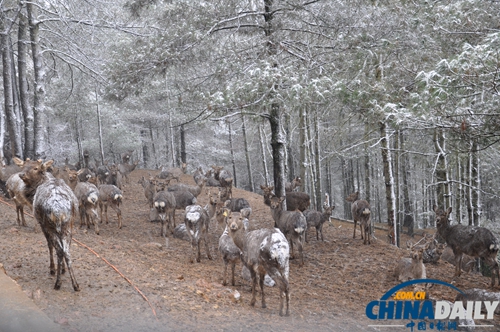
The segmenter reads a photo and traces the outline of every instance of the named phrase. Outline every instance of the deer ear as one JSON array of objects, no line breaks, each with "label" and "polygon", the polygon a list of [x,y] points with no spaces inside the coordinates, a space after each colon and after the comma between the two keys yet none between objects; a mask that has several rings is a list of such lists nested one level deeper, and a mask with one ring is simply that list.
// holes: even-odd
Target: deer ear
[{"label": "deer ear", "polygon": [[24,165],[24,161],[23,161],[20,159],[16,157],[14,157],[13,160],[16,165],[20,167],[22,167]]},{"label": "deer ear", "polygon": [[51,167],[54,161],[52,160],[50,160],[48,161],[44,163],[43,162],[43,167],[45,170]]},{"label": "deer ear", "polygon": [[433,211],[436,212],[437,212],[438,207],[436,206],[438,205],[433,205]]},{"label": "deer ear", "polygon": [[447,214],[450,214],[452,211],[452,207],[449,207],[447,210]]}]

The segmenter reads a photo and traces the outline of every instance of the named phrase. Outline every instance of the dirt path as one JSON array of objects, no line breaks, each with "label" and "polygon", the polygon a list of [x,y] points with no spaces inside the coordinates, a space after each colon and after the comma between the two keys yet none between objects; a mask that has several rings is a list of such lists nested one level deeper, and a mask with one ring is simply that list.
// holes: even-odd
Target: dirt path
[{"label": "dirt path", "polygon": [[[212,227],[210,233],[210,248],[214,259],[209,261],[203,251],[201,263],[187,263],[191,250],[189,243],[170,237],[164,240],[160,236],[160,225],[148,222],[148,208],[141,186],[136,182],[149,171],[137,170],[130,175],[130,183],[125,187],[123,211],[124,227],[118,230],[116,215],[111,214],[110,225],[102,224],[100,235],[75,227],[74,239],[93,249],[99,257],[74,241],[71,250],[76,276],[82,291],[74,292],[68,277],[64,275],[61,290],[53,290],[55,278],[48,273],[48,252],[45,239],[35,225],[35,221],[28,217],[29,228],[16,226],[15,209],[0,203],[0,261],[11,278],[17,281],[27,295],[51,318],[62,326],[65,331],[253,331],[383,331],[384,329],[367,327],[374,322],[366,318],[365,309],[368,302],[378,299],[398,282],[386,277],[398,258],[408,255],[405,251],[386,244],[384,234],[377,234],[379,240],[366,247],[359,238],[352,240],[352,225],[337,221],[324,227],[325,242],[316,241],[314,229],[309,232],[310,243],[305,245],[305,264],[301,269],[295,261],[291,260],[290,277],[292,317],[279,317],[278,312],[278,291],[274,288],[266,288],[268,308],[250,307],[251,284],[237,275],[235,287],[222,286],[223,263],[217,250],[218,238],[223,230]],[[233,196],[246,198],[252,207],[251,228],[269,227],[273,224],[268,207],[263,204],[262,196],[234,188]],[[449,264],[441,262],[437,265],[428,267],[427,277],[449,281],[454,269]],[[456,286],[465,289],[474,287],[487,288],[490,279],[471,274],[463,276]],[[134,288],[101,258],[105,258],[130,280],[150,300],[150,306]],[[438,287],[431,292],[433,296],[453,301],[455,293]],[[204,193],[198,198],[201,205],[207,204],[208,196]],[[192,176],[184,175],[182,182],[193,184]],[[235,291],[242,295],[239,301],[234,298]],[[182,220],[182,213],[177,211],[177,221]]]}]

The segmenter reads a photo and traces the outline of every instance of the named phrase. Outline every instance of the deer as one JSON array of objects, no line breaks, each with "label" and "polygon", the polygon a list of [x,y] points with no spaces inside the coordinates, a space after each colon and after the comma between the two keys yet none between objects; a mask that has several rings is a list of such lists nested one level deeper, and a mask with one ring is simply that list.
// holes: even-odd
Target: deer
[{"label": "deer", "polygon": [[404,282],[409,280],[422,279],[426,279],[426,270],[425,266],[423,262],[423,253],[426,248],[422,247],[416,248],[411,247],[411,251],[410,258],[402,258],[394,270],[393,276],[399,280],[400,282]]},{"label": "deer", "polygon": [[[209,249],[208,242],[208,233],[210,218],[207,210],[199,205],[190,205],[185,208],[185,214],[184,223],[186,230],[188,236],[192,246],[194,252],[194,256],[197,262],[200,262],[200,252],[201,240],[203,240],[205,244],[206,253],[209,260],[212,260]],[[189,259],[192,264],[194,261],[193,257]]]},{"label": "deer", "polygon": [[186,173],[187,169],[187,163],[183,163],[180,169],[176,167],[168,168],[162,167],[161,173],[157,175],[157,178],[161,179],[165,179],[169,181],[176,179],[177,182],[180,182],[180,179],[182,175]]},{"label": "deer", "polygon": [[157,190],[156,184],[156,180],[150,174],[149,179],[146,179],[143,175],[142,178],[137,182],[142,185],[144,189],[144,194],[148,202],[150,210],[151,208],[152,210],[154,203],[154,195],[156,194]]},{"label": "deer", "polygon": [[296,176],[291,182],[287,182],[285,185],[285,190],[286,192],[290,192],[294,191],[294,190],[302,185],[302,180],[300,177]]},{"label": "deer", "polygon": [[98,203],[99,197],[99,191],[97,187],[93,184],[88,182],[79,182],[75,188],[74,192],[77,198],[79,206],[80,218],[80,229],[85,225],[90,229],[90,224],[94,224],[94,230],[96,235],[99,235],[98,219],[97,210]]},{"label": "deer", "polygon": [[293,248],[294,244],[298,247],[300,266],[303,266],[304,262],[303,255],[303,246],[305,233],[307,229],[307,222],[305,217],[300,211],[283,211],[282,203],[285,199],[285,197],[281,197],[273,196],[270,203],[270,207],[275,224],[285,236],[289,240],[290,244],[291,256],[294,257],[294,253]]},{"label": "deer", "polygon": [[351,203],[351,209],[352,215],[354,222],[354,228],[353,239],[357,238],[356,237],[356,227],[358,222],[360,223],[361,235],[361,239],[364,239],[363,244],[370,244],[371,224],[371,211],[370,204],[365,200],[359,200],[359,193],[358,191],[348,196],[346,200]]},{"label": "deer", "polygon": [[[43,233],[46,238],[49,250],[50,262],[50,272],[52,275],[56,274],[56,280],[54,289],[59,290],[61,286],[61,274],[65,273],[64,262],[66,264],[72,283],[73,288],[76,292],[80,290],[74,274],[70,252],[72,236],[72,229],[74,221],[78,213],[78,200],[69,186],[61,179],[56,179],[46,171],[53,165],[53,159],[42,163],[42,160],[24,162],[23,169],[19,176],[25,182],[25,197],[32,203],[34,215],[41,227]],[[55,248],[57,259],[57,271],[55,268],[53,257],[53,252]]]},{"label": "deer", "polygon": [[[165,191],[160,191],[155,194],[153,199],[154,203],[154,207],[156,210],[157,214],[161,221],[161,236],[163,237],[167,235],[166,224],[168,224],[168,228],[171,228],[173,233],[174,228],[173,223],[173,215],[175,211],[176,202],[174,196],[171,192]],[[167,220],[167,216],[168,218],[168,223]]]},{"label": "deer", "polygon": [[492,270],[491,279],[491,287],[495,287],[495,277],[500,281],[499,266],[496,258],[499,250],[499,245],[498,241],[491,231],[484,227],[464,225],[459,224],[451,226],[449,218],[452,208],[450,207],[446,210],[440,209],[435,204],[433,208],[436,215],[436,221],[438,234],[443,238],[448,246],[452,249],[455,256],[455,277],[460,277],[462,269],[462,258],[464,254],[474,257],[479,257],[484,259],[485,264],[489,266]]},{"label": "deer", "polygon": [[[310,207],[310,196],[303,192],[286,192],[286,209],[289,211],[293,211],[298,210],[302,212]],[[274,186],[267,186],[261,185],[261,189],[263,190],[264,202],[269,207],[271,197],[274,196]]]},{"label": "deer", "polygon": [[126,183],[129,183],[129,180],[128,175],[135,169],[139,162],[139,160],[136,160],[135,162],[131,164],[127,163],[123,163],[118,165],[118,170],[121,174],[123,178],[124,178]]},{"label": "deer", "polygon": [[102,217],[103,209],[104,211],[106,220],[106,224],[108,224],[108,213],[107,215],[108,206],[115,210],[117,214],[118,222],[118,226],[121,230],[122,226],[122,219],[120,205],[122,202],[123,196],[122,192],[119,188],[114,185],[108,184],[102,184],[98,186],[99,192],[99,202],[100,216],[101,224],[103,219]]},{"label": "deer", "polygon": [[227,223],[227,228],[230,236],[234,243],[241,250],[241,261],[247,267],[250,272],[252,281],[252,297],[250,305],[254,306],[256,302],[257,282],[259,283],[261,291],[261,305],[263,309],[267,307],[265,299],[264,285],[265,275],[268,274],[277,284],[279,288],[280,299],[279,312],[280,316],[290,316],[289,305],[290,298],[289,273],[289,247],[287,239],[279,229],[259,229],[251,231],[246,230],[243,218],[240,214],[235,214],[228,218]]},{"label": "deer", "polygon": [[24,215],[24,209],[25,205],[28,209],[32,209],[32,203],[28,201],[28,200],[25,196],[25,185],[23,180],[19,176],[20,173],[15,173],[8,178],[6,185],[7,191],[9,195],[14,201],[16,206],[17,220],[18,225],[23,226],[27,226]]},{"label": "deer", "polygon": [[[319,242],[319,233],[321,236],[321,241],[324,241],[322,230],[324,222],[330,222],[330,219],[332,212],[335,208],[335,206],[331,206],[324,209],[324,211],[322,212],[311,210],[306,210],[302,212],[306,218],[308,228],[312,228],[312,227],[316,228],[316,237]],[[306,231],[305,236],[305,241],[308,242],[307,233]]]}]

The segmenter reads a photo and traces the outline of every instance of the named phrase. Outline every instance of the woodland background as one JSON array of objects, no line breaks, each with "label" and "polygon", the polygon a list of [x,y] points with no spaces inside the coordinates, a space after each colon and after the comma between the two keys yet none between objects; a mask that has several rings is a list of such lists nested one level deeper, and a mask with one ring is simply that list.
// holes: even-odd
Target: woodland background
[{"label": "woodland background", "polygon": [[299,175],[305,180],[301,189],[311,195],[313,208],[319,208],[328,192],[337,216],[349,218],[349,206],[344,197],[357,190],[372,204],[374,221],[411,228],[433,226],[433,205],[453,206],[453,219],[462,223],[494,226],[499,208],[499,165],[500,1],[482,0],[425,1],[297,0],[220,0],[200,1],[182,0],[88,1],[64,0],[26,1],[0,0],[0,22],[3,77],[0,129],[1,156],[7,164],[13,155],[23,158],[53,158],[58,163],[82,161],[83,151],[88,150],[97,163],[120,161],[119,154],[132,149],[142,168],[155,169],[187,162],[189,172],[200,166],[223,165],[234,173],[236,187],[258,192],[261,184],[274,183],[277,194],[284,194],[283,182]]}]

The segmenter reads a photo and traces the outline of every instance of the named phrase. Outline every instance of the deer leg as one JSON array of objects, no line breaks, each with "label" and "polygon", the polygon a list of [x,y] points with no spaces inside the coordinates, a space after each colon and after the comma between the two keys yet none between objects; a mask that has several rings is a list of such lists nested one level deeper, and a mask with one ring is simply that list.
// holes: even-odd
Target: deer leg
[{"label": "deer leg", "polygon": [[459,277],[461,275],[461,271],[462,263],[463,254],[457,254],[459,255],[455,255],[456,262],[455,275],[455,276]]},{"label": "deer leg", "polygon": [[97,219],[98,218],[97,213],[94,209],[93,211],[93,215],[91,219],[92,219],[92,222],[95,228],[95,234],[98,235],[99,235],[99,229]]},{"label": "deer leg", "polygon": [[251,273],[252,281],[252,298],[250,304],[252,306],[254,306],[256,301],[256,296],[257,280],[257,276],[255,270],[254,272],[252,267],[249,268],[249,269]]},{"label": "deer leg", "polygon": [[104,205],[104,210],[106,222],[107,225],[109,221],[108,218],[107,209],[108,211],[108,205],[106,205],[108,204]]},{"label": "deer leg", "polygon": [[207,233],[205,233],[204,236],[203,241],[204,239],[206,253],[209,260],[212,260],[212,257],[209,250],[209,247],[207,239]]},{"label": "deer leg", "polygon": [[[80,291],[79,286],[74,275],[73,269],[72,268],[72,264],[71,257],[69,251],[64,251],[64,260],[65,260],[69,273],[72,283],[73,289],[76,291]],[[62,262],[63,264],[64,262],[64,261]]]},{"label": "deer leg", "polygon": [[199,262],[201,261],[201,252],[200,248],[201,244],[201,239],[198,239],[196,247],[197,251],[196,261]]},{"label": "deer leg", "polygon": [[231,262],[232,278],[232,286],[235,286],[235,268],[236,264],[233,262],[232,264]]},{"label": "deer leg", "polygon": [[60,277],[62,268],[63,260],[63,255],[62,250],[56,249],[57,259],[57,267],[56,282],[54,288],[55,290],[59,290],[61,286],[61,281]]},{"label": "deer leg", "polygon": [[[227,271],[228,265],[229,262],[224,259],[224,266],[223,283],[221,283],[225,286],[227,285],[227,281],[226,283],[227,277],[226,279],[227,275]],[[234,277],[234,273],[233,274],[233,279]],[[234,283],[234,278],[233,281]],[[234,272],[234,270],[232,271]],[[234,287],[234,284],[233,285]]]},{"label": "deer leg", "polygon": [[295,258],[293,247],[293,241],[294,243],[293,239],[291,242],[290,240],[288,241],[290,245],[290,258],[293,259]]},{"label": "deer leg", "polygon": [[300,266],[303,266],[304,264],[303,252],[303,248],[302,243],[300,237],[297,240],[297,244],[299,255],[300,262]]},{"label": "deer leg", "polygon": [[122,222],[121,211],[119,207],[114,205],[111,205],[111,207],[117,214],[118,222],[118,226],[120,230],[122,227]]},{"label": "deer leg", "polygon": [[354,228],[353,239],[355,239],[356,230],[357,226],[357,222],[358,221],[354,220]]},{"label": "deer leg", "polygon": [[265,273],[259,275],[259,283],[261,291],[261,298],[262,308],[266,308],[267,307],[265,299],[264,284]]}]

